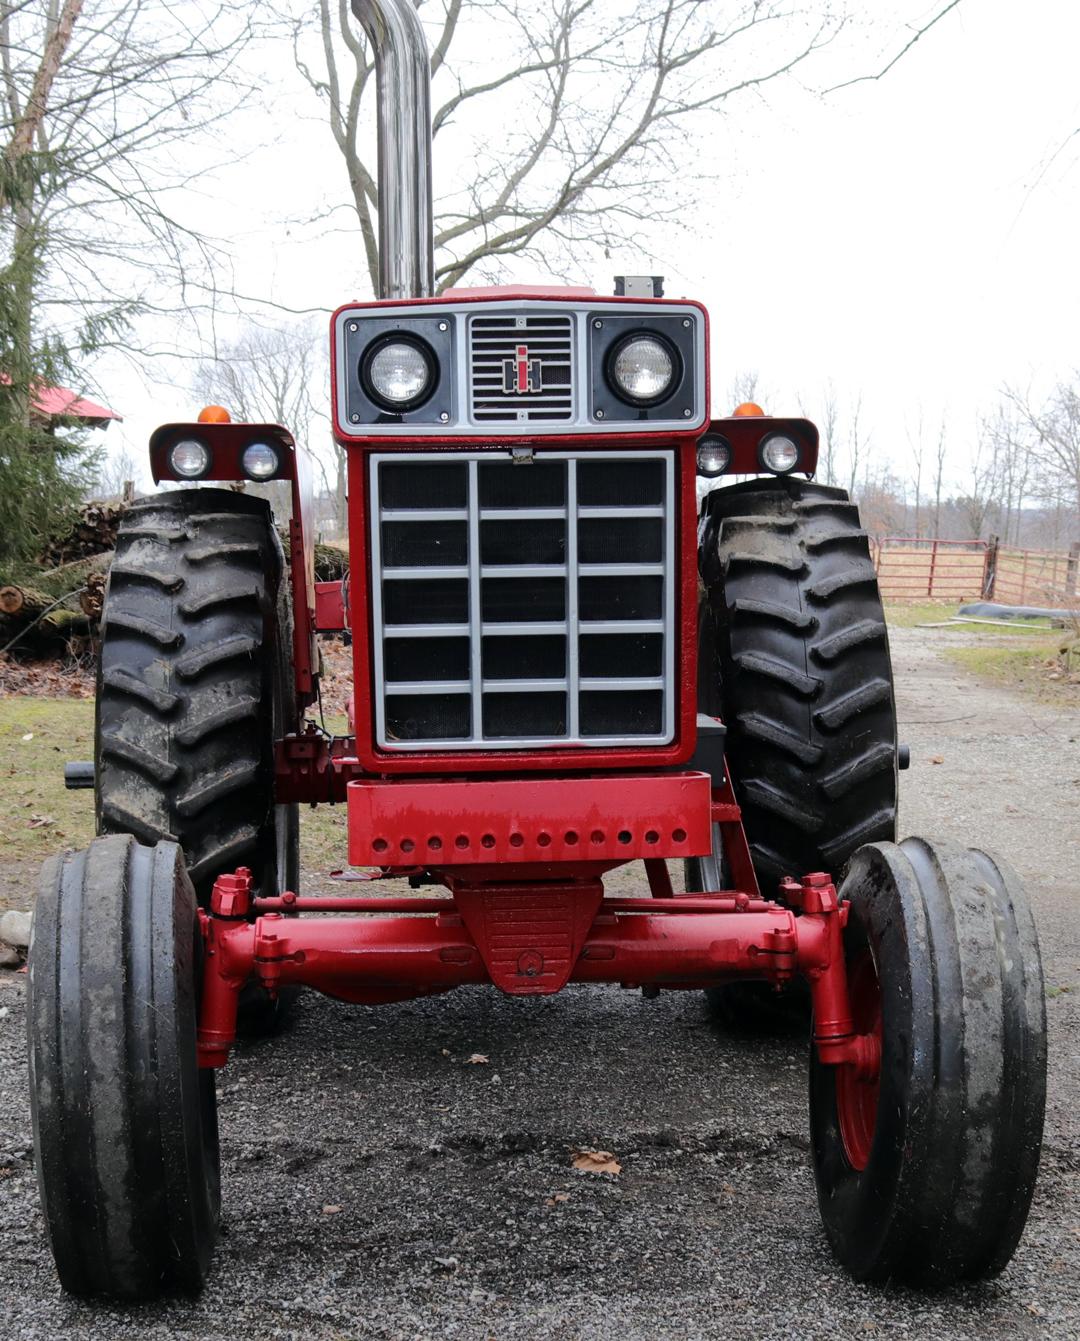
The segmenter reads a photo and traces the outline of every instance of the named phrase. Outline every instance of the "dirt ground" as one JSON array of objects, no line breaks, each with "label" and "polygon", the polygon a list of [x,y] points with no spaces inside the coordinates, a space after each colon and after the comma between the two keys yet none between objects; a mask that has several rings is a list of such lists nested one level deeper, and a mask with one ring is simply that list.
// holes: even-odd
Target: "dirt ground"
[{"label": "dirt ground", "polygon": [[[1047,977],[1051,1067],[1045,1150],[1032,1217],[1013,1264],[994,1283],[926,1295],[852,1284],[830,1258],[819,1224],[807,1154],[805,1038],[732,1039],[710,1024],[700,994],[665,993],[652,1002],[612,989],[572,989],[556,998],[522,1001],[471,988],[441,999],[367,1009],[306,997],[285,1037],[242,1049],[220,1080],[225,1232],[204,1295],[135,1309],[73,1303],[59,1294],[45,1242],[32,1170],[24,1061],[24,975],[0,973],[0,1319],[8,1336],[32,1338],[296,1338],[617,1338],[621,1341],[709,1338],[1080,1337],[1080,709],[1040,704],[976,682],[941,656],[940,632],[901,628],[893,634],[903,738],[912,746],[912,767],[903,777],[903,831],[955,837],[1006,852],[1027,882],[1039,920]],[[578,1146],[614,1151],[623,1167],[618,1178],[576,1173],[569,1162]],[[8,889],[26,884],[30,872],[8,870]],[[610,883],[626,891],[638,871]]]}]

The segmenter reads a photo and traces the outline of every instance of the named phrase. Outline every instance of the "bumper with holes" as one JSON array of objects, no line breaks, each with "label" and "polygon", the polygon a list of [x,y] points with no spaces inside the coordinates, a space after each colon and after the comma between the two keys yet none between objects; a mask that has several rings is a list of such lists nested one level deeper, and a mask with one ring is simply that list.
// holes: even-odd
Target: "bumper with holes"
[{"label": "bumper with holes", "polygon": [[418,780],[361,779],[348,784],[349,858],[351,865],[448,867],[511,864],[592,863],[616,864],[646,858],[682,858],[709,854],[711,847],[711,778],[704,772],[682,770],[659,774],[635,774],[553,778]]}]

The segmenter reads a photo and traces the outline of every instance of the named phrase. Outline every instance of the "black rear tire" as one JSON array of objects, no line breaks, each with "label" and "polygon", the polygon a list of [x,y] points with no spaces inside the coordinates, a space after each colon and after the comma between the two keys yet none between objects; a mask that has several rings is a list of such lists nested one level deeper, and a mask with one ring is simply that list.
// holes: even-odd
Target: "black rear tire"
[{"label": "black rear tire", "polygon": [[727,754],[759,883],[765,896],[774,898],[779,877],[824,870],[838,876],[852,853],[863,843],[895,838],[897,801],[896,723],[888,640],[875,573],[857,511],[843,491],[784,477],[750,481],[710,493],[702,526],[699,690],[702,710],[721,716],[728,728]]},{"label": "black rear tire", "polygon": [[161,494],[132,506],[120,527],[104,603],[97,689],[96,802],[98,833],[130,833],[146,844],[169,838],[181,844],[199,901],[207,905],[216,877],[243,864],[252,868],[256,890],[267,895],[298,887],[298,807],[274,805],[273,739],[294,728],[291,623],[282,549],[265,500],[229,491],[202,488]]},{"label": "black rear tire", "polygon": [[882,1060],[877,1082],[860,1081],[850,1068],[823,1065],[812,1057],[810,1087],[811,1141],[820,1208],[827,1235],[837,1257],[857,1279],[940,1285],[997,1275],[1012,1257],[1027,1218],[1038,1168],[1046,1088],[1046,1030],[1042,972],[1034,923],[1022,886],[1004,862],[979,850],[909,839],[864,847],[853,858],[840,893],[852,903],[844,944],[857,1033],[880,1032]]},{"label": "black rear tire", "polygon": [[[131,507],[120,526],[104,604],[97,687],[96,804],[98,833],[130,833],[148,845],[167,838],[181,844],[200,904],[207,905],[217,876],[245,865],[253,871],[255,892],[269,897],[299,887],[299,807],[274,804],[274,741],[295,727],[291,608],[281,546],[266,500],[229,491],[199,488],[155,496]],[[260,985],[250,984],[241,997],[240,1025],[246,1035],[272,1034],[281,1024],[296,991],[270,997]]]},{"label": "black rear tire", "polygon": [[197,1067],[196,1020],[202,944],[195,897],[178,845],[164,841],[149,849],[125,834],[95,839],[86,850],[50,859],[43,868],[29,955],[28,1029],[35,1161],[48,1234],[61,1283],[68,1292],[138,1299],[171,1290],[195,1291],[205,1280],[218,1228],[219,1173],[214,1072]]}]

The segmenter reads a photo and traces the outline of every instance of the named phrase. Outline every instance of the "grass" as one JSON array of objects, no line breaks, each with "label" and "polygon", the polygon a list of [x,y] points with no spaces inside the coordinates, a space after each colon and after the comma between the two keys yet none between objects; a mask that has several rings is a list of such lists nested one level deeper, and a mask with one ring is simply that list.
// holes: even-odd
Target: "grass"
[{"label": "grass", "polygon": [[343,804],[322,805],[313,809],[309,806],[302,806],[300,810],[301,850],[302,865],[305,873],[326,874],[332,870],[345,868],[348,864],[347,847],[347,807]]},{"label": "grass", "polygon": [[946,621],[956,614],[958,607],[958,602],[924,602],[911,604],[885,603],[885,616],[887,624],[894,627],[910,628],[925,623],[933,623]]},{"label": "grass", "polygon": [[63,700],[22,697],[0,699],[0,824],[5,859],[15,861],[39,861],[61,848],[82,846],[94,835],[94,795],[90,790],[66,791],[63,784],[63,767],[68,760],[93,758],[94,703],[87,700]]},{"label": "grass", "polygon": [[[39,862],[58,850],[82,847],[94,834],[94,798],[91,790],[67,791],[63,784],[63,767],[68,760],[93,758],[94,701],[13,697],[0,699],[0,829],[5,861]],[[301,843],[305,869],[325,872],[347,865],[346,806],[301,807]]]},{"label": "grass", "polygon": [[[1045,637],[1027,635],[1022,646],[1004,644],[998,641],[944,649],[948,658],[973,675],[988,682],[1050,702],[1080,704],[1080,685],[1063,674],[1054,662],[1061,640],[1061,632],[1054,632]],[[1021,636],[1002,629],[1005,637],[1015,639]]]},{"label": "grass", "polygon": [[[1046,702],[1074,705],[1080,702],[1080,686],[1063,671],[1056,659],[1066,634],[1064,630],[1052,628],[1049,621],[1024,620],[1012,627],[1002,624],[987,625],[958,623],[936,632],[959,633],[966,635],[965,645],[942,645],[946,657],[976,678]],[[948,621],[958,611],[957,603],[924,602],[915,604],[885,604],[886,623],[892,628],[911,628]]]}]

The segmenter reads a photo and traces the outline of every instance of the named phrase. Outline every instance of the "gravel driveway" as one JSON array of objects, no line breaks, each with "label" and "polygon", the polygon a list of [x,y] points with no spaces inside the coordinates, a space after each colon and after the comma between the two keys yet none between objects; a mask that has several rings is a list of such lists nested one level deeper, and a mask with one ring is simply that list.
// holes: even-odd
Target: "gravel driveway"
[{"label": "gravel driveway", "polygon": [[[613,989],[575,988],[548,1000],[512,1000],[473,988],[434,1000],[367,1009],[306,997],[287,1036],[240,1051],[221,1078],[225,1234],[203,1296],[134,1309],[80,1304],[61,1297],[46,1247],[32,1170],[24,1064],[24,975],[0,973],[0,1321],[12,1338],[412,1338],[728,1338],[914,1336],[941,1338],[1080,1337],[1080,711],[1040,706],[974,683],[938,655],[941,633],[900,629],[893,636],[904,738],[912,745],[912,768],[903,778],[903,829],[998,847],[1027,878],[1040,924],[1050,997],[1051,1075],[1046,1144],[1033,1214],[1014,1262],[996,1283],[930,1295],[853,1285],[833,1263],[819,1227],[806,1140],[806,1046],[803,1038],[732,1039],[711,1026],[699,994],[664,993],[655,1002]],[[618,1178],[575,1172],[569,1162],[576,1146],[612,1150],[623,1165]]]}]

